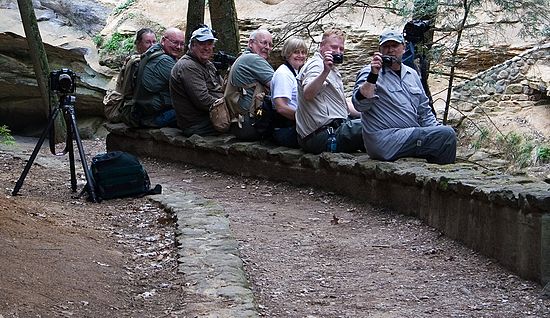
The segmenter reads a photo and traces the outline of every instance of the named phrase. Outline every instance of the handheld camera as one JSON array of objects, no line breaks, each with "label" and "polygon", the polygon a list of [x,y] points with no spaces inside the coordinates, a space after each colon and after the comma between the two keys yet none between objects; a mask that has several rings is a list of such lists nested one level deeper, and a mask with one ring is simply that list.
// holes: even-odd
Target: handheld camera
[{"label": "handheld camera", "polygon": [[391,67],[395,59],[394,57],[385,55],[383,56],[382,57],[383,66],[385,67]]},{"label": "handheld camera", "polygon": [[332,56],[334,65],[335,64],[342,64],[344,60],[344,56],[343,53],[333,53]]}]

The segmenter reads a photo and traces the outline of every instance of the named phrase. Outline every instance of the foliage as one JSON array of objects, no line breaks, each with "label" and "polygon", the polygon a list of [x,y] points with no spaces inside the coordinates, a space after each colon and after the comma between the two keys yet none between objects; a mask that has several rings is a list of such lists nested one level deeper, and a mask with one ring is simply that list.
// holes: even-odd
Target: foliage
[{"label": "foliage", "polygon": [[127,9],[136,2],[134,1],[136,0],[126,0],[124,3],[115,8],[113,14],[116,15],[120,14],[122,12]]},{"label": "foliage", "polygon": [[519,168],[523,168],[528,166],[534,164],[532,157],[532,153],[535,147],[531,141],[518,134],[519,133],[511,132],[504,135],[498,135],[496,139],[496,146],[502,151],[503,157],[511,163]]},{"label": "foliage", "polygon": [[103,38],[100,34],[96,34],[92,39],[93,43],[97,46],[95,47],[101,47],[103,44]]},{"label": "foliage", "polygon": [[3,125],[4,126],[0,126],[0,143],[2,144],[11,145],[15,144],[15,139],[11,136],[11,132],[7,126]]},{"label": "foliage", "polygon": [[539,146],[538,148],[537,146],[536,156],[536,160],[540,163],[550,163],[550,146]]},{"label": "foliage", "polygon": [[472,143],[472,147],[476,150],[480,149],[481,148],[489,142],[490,138],[489,133],[490,135],[490,132],[488,128],[484,127],[480,127],[479,135],[477,137]]}]

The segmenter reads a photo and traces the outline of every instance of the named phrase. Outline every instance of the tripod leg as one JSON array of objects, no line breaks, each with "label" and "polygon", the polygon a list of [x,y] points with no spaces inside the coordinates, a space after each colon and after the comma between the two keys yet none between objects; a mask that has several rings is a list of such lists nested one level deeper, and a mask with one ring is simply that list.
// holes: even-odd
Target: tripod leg
[{"label": "tripod leg", "polygon": [[77,188],[77,184],[76,175],[74,150],[73,141],[73,137],[74,131],[73,126],[69,123],[70,118],[68,118],[68,114],[64,114],[65,116],[65,120],[67,128],[66,144],[66,148],[69,155],[70,170],[71,184],[71,188],[72,192],[76,192]]},{"label": "tripod leg", "polygon": [[40,149],[58,114],[59,110],[57,107],[50,115],[47,125],[33,151],[27,163],[12,192],[12,195],[16,195],[22,186],[25,178],[29,171]]},{"label": "tripod leg", "polygon": [[75,114],[73,106],[67,107],[67,112],[70,118],[70,123],[71,129],[74,134],[75,139],[79,153],[79,154],[85,175],[87,182],[86,187],[92,202],[98,202],[95,192],[95,183],[91,174],[91,172],[87,164],[86,158],[82,144],[77,127]]}]

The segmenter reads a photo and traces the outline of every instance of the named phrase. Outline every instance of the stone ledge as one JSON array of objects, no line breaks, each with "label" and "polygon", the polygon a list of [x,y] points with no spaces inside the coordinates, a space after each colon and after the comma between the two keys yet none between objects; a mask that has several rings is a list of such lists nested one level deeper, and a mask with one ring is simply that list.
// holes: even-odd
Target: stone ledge
[{"label": "stone ledge", "polygon": [[470,247],[490,257],[496,258],[505,266],[525,278],[544,282],[550,278],[550,268],[541,265],[550,263],[550,246],[543,244],[543,237],[549,236],[550,226],[543,224],[541,215],[550,215],[550,184],[523,176],[512,176],[485,169],[473,164],[463,163],[442,166],[427,163],[423,160],[405,159],[394,162],[382,162],[369,159],[366,154],[324,153],[317,155],[306,154],[300,150],[277,147],[263,142],[239,142],[233,136],[207,137],[193,136],[185,138],[179,129],[170,128],[154,129],[130,129],[123,124],[111,124],[106,126],[110,132],[107,138],[107,149],[128,151],[133,153],[182,162],[235,174],[260,177],[302,185],[306,184],[342,194],[377,205],[390,208],[405,214],[417,216],[450,237],[461,241]]}]

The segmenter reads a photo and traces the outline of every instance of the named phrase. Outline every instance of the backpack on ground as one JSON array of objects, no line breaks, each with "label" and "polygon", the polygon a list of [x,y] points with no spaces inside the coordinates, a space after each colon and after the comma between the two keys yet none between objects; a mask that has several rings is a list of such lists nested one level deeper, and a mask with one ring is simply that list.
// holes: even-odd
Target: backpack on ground
[{"label": "backpack on ground", "polygon": [[162,186],[156,185],[153,190],[151,187],[149,176],[139,161],[134,155],[120,151],[114,151],[96,155],[92,158],[91,171],[95,184],[95,191],[97,196],[102,199],[107,199],[127,197],[137,197],[149,194],[160,194],[162,190]]}]

